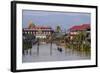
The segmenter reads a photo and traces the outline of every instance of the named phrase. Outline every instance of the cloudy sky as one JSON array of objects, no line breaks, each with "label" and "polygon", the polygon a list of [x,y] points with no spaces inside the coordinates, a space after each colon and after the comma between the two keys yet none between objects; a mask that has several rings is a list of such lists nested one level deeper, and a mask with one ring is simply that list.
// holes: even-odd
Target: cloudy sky
[{"label": "cloudy sky", "polygon": [[91,22],[91,14],[89,13],[83,13],[69,12],[60,12],[46,11],[41,11],[27,10],[23,10],[22,15],[22,26],[23,28],[27,28],[28,26],[28,24],[31,20],[34,24],[42,26],[51,26],[54,30],[55,27],[59,25],[60,26],[62,30],[66,30],[70,28],[71,26],[75,25],[86,24],[90,24]]}]

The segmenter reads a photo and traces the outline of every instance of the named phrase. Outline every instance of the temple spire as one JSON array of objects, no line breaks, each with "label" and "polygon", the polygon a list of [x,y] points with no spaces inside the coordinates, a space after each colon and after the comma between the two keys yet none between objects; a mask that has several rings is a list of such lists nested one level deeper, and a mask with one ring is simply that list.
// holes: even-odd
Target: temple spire
[{"label": "temple spire", "polygon": [[34,27],[35,25],[32,21],[31,19],[28,24],[28,28],[30,29]]}]

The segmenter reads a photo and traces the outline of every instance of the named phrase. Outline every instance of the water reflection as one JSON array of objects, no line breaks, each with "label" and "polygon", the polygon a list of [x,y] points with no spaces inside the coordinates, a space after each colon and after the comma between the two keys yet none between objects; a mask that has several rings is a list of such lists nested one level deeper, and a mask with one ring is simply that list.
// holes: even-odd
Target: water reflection
[{"label": "water reflection", "polygon": [[[91,56],[90,49],[74,49],[66,48],[63,46],[57,46],[56,44],[52,43],[53,44],[51,45],[51,43],[47,43],[49,44],[40,44],[38,50],[37,48],[37,44],[33,45],[31,51],[31,55],[27,54],[22,56],[22,62],[37,62],[52,61],[57,61],[72,60],[81,60],[90,59]],[[51,47],[49,46],[53,46]]]}]

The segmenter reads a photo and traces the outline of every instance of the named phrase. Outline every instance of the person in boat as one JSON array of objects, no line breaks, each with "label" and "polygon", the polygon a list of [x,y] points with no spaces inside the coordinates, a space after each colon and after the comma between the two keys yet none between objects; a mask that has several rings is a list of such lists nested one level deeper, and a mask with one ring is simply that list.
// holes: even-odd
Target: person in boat
[{"label": "person in boat", "polygon": [[59,45],[57,48],[58,51],[62,52],[62,49]]}]

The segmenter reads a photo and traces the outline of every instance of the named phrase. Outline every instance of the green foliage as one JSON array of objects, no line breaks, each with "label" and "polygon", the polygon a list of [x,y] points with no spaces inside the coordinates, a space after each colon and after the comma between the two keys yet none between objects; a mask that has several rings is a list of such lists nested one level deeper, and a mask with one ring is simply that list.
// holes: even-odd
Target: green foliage
[{"label": "green foliage", "polygon": [[35,37],[35,36],[31,34],[26,34],[28,35],[24,35],[25,39],[23,39],[23,49],[25,50],[33,48],[32,47],[32,41],[34,41]]},{"label": "green foliage", "polygon": [[89,51],[89,53],[91,48],[90,45],[91,47],[90,43],[86,40],[86,34],[88,34],[84,31],[79,31],[77,35],[74,36],[72,40],[68,40],[70,41],[66,44],[65,48],[67,48],[79,50]]},{"label": "green foliage", "polygon": [[35,27],[35,25],[36,24],[32,23],[32,26]]},{"label": "green foliage", "polygon": [[32,47],[32,42],[27,40],[23,40],[23,50],[31,49]]},{"label": "green foliage", "polygon": [[61,27],[59,26],[56,27],[56,32],[59,32],[57,33],[61,32]]}]

